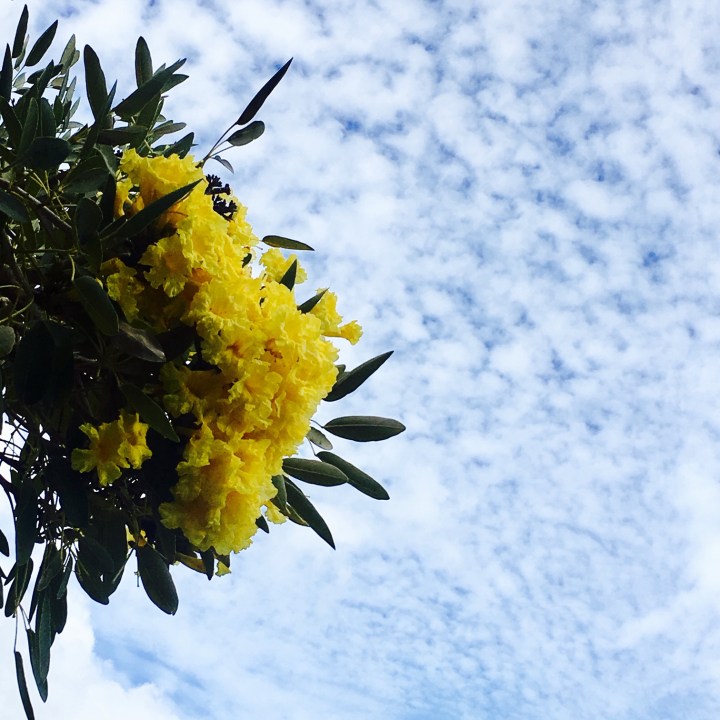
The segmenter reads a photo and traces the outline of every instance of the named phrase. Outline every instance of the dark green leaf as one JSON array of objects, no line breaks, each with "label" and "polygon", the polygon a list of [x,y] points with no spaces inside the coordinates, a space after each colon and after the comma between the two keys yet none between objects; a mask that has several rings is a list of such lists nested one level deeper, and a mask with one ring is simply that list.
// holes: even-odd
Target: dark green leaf
[{"label": "dark green leaf", "polygon": [[168,121],[153,128],[152,135],[155,140],[167,134],[178,132],[186,127],[186,123],[175,123]]},{"label": "dark green leaf", "polygon": [[105,509],[96,512],[93,517],[94,537],[106,551],[111,560],[112,566],[110,575],[106,580],[111,588],[112,593],[117,586],[128,558],[128,548],[125,518],[122,512],[114,509]]},{"label": "dark green leaf", "polygon": [[298,310],[303,313],[307,313],[311,311],[317,304],[322,298],[327,291],[325,288],[311,298],[304,302],[298,306]]},{"label": "dark green leaf", "polygon": [[42,58],[54,39],[58,24],[56,19],[41,35],[35,43],[28,54],[24,64],[29,68],[37,64]]},{"label": "dark green leaf", "polygon": [[115,570],[115,564],[108,550],[97,540],[89,535],[85,535],[80,538],[78,542],[78,562],[82,564],[86,570],[95,575],[112,575]]},{"label": "dark green leaf", "polygon": [[335,545],[330,531],[326,523],[307,497],[303,493],[291,480],[286,478],[286,486],[288,502],[301,518],[324,540],[334,549]]},{"label": "dark green leaf", "polygon": [[393,419],[373,416],[343,416],[330,421],[322,427],[336,436],[360,442],[379,441],[392,437],[404,431],[406,427],[401,423]]},{"label": "dark green leaf", "polygon": [[290,290],[292,290],[294,286],[296,278],[298,264],[296,259],[294,259],[291,264],[283,275],[279,282]]},{"label": "dark green leaf", "polygon": [[148,131],[147,127],[139,125],[130,125],[132,126],[100,130],[98,137],[98,142],[107,145],[116,146],[120,146],[128,144],[135,144],[142,141],[146,136]]},{"label": "dark green leaf", "polygon": [[119,320],[115,309],[103,286],[93,277],[89,276],[76,277],[73,284],[83,307],[94,323],[103,334],[110,336],[117,335],[119,328]]},{"label": "dark green leaf", "polygon": [[193,146],[194,140],[194,133],[190,132],[182,138],[172,145],[166,148],[163,153],[163,157],[169,157],[174,154],[179,156],[180,158],[184,158]]},{"label": "dark green leaf", "polygon": [[63,571],[63,567],[60,552],[53,542],[49,542],[46,547],[42,563],[41,563],[37,585],[38,592],[44,591],[56,577],[59,574]]},{"label": "dark green leaf", "polygon": [[122,321],[120,323],[120,331],[117,340],[119,349],[126,354],[151,362],[166,362],[166,356],[158,340],[149,332],[145,330],[133,327]]},{"label": "dark green leaf", "polygon": [[71,145],[65,140],[61,138],[51,137],[36,137],[30,144],[26,151],[22,154],[21,161],[28,167],[37,170],[50,170],[58,167],[68,156],[72,150]]},{"label": "dark green leaf", "polygon": [[0,553],[9,558],[9,547],[8,540],[4,534],[0,529]]},{"label": "dark green leaf", "polygon": [[105,76],[100,63],[99,58],[91,46],[86,45],[83,52],[85,73],[86,90],[91,110],[96,123],[107,115],[107,104],[108,94]]},{"label": "dark green leaf", "polygon": [[73,569],[73,562],[72,557],[68,557],[68,560],[63,573],[62,579],[58,586],[56,593],[56,598],[61,598],[66,595],[68,582]]},{"label": "dark green leaf", "polygon": [[369,360],[363,363],[351,371],[343,373],[336,381],[330,392],[324,399],[329,402],[336,401],[342,398],[356,390],[361,385],[393,354],[393,351],[388,351]]},{"label": "dark green leaf", "polygon": [[179,442],[179,438],[173,427],[171,422],[164,410],[153,400],[144,393],[141,389],[134,385],[125,383],[120,386],[121,391],[132,408],[140,415],[141,419],[157,432],[167,439],[175,442]]},{"label": "dark green leaf", "polygon": [[38,689],[44,702],[47,698],[47,678],[50,662],[50,649],[52,637],[52,599],[46,591],[39,602],[35,631],[36,653],[31,653],[31,661]]},{"label": "dark green leaf", "polygon": [[333,446],[330,440],[320,431],[316,427],[311,427],[306,436],[311,443],[326,450],[332,450]]},{"label": "dark green leaf", "polygon": [[78,243],[83,245],[96,236],[103,219],[102,212],[99,206],[93,201],[87,197],[83,197],[78,201],[73,218],[73,226]]},{"label": "dark green leaf", "polygon": [[313,251],[312,247],[302,242],[288,238],[276,235],[270,235],[263,237],[262,242],[271,247],[293,250],[298,250]]},{"label": "dark green leaf", "polygon": [[[76,62],[79,57],[79,53],[76,50],[76,38],[74,33],[67,42],[60,59],[60,63],[66,71]],[[68,78],[65,74],[63,79]]]},{"label": "dark green leaf", "polygon": [[39,105],[39,136],[53,137],[56,132],[55,116],[52,107],[46,98],[40,98]]},{"label": "dark green leaf", "polygon": [[215,568],[215,556],[214,552],[211,547],[210,549],[200,552],[200,558],[203,563],[205,574],[210,581],[213,576]]},{"label": "dark green leaf", "polygon": [[329,487],[340,485],[346,483],[348,479],[343,472],[333,465],[317,460],[298,458],[285,458],[282,463],[283,471],[289,475],[295,478],[311,484]]},{"label": "dark green leaf", "polygon": [[158,70],[152,77],[141,85],[126,98],[124,99],[113,109],[121,118],[126,119],[136,114],[142,110],[146,103],[150,101],[157,93],[161,92],[175,71],[184,64],[185,60],[183,59],[162,70]]},{"label": "dark green leaf", "polygon": [[272,499],[273,504],[285,512],[287,511],[287,495],[285,483],[285,479],[283,475],[276,475],[272,477],[272,481],[277,490],[277,494]]},{"label": "dark green leaf", "polygon": [[33,551],[37,535],[37,518],[38,512],[37,497],[30,481],[27,477],[20,490],[15,512],[15,521],[16,561],[18,567],[23,566],[27,563]]},{"label": "dark green leaf", "polygon": [[12,146],[16,148],[20,146],[23,128],[18,118],[14,107],[0,95],[0,115],[8,133],[8,138]]},{"label": "dark green leaf", "polygon": [[27,634],[29,654],[33,674],[40,697],[45,702],[47,698],[47,673],[43,678],[42,671],[42,662],[40,657],[41,653],[39,647],[39,642],[38,633],[28,628],[26,632]]},{"label": "dark green leaf", "polygon": [[117,232],[121,237],[132,237],[140,232],[157,219],[165,212],[178,202],[187,196],[201,180],[197,180],[170,193],[158,199],[128,219],[124,224],[120,226]]},{"label": "dark green leaf", "polygon": [[255,521],[257,527],[266,533],[270,533],[269,527],[267,521],[263,516],[259,516]]},{"label": "dark green leaf", "polygon": [[333,465],[342,471],[348,477],[348,483],[361,492],[375,499],[384,500],[390,499],[387,491],[377,482],[373,478],[342,458],[332,453],[320,451],[317,455],[322,461]]},{"label": "dark green leaf", "polygon": [[137,548],[138,570],[143,586],[150,600],[165,613],[174,615],[178,607],[178,596],[165,559],[150,545],[147,544]]},{"label": "dark green leaf", "polygon": [[83,528],[87,526],[89,517],[88,499],[82,482],[80,473],[72,469],[70,462],[66,459],[53,459],[45,472],[45,477],[50,485],[58,494],[61,509],[64,515],[64,522],[69,526],[76,528]]},{"label": "dark green leaf", "polygon": [[58,634],[62,632],[65,626],[67,619],[67,593],[64,593],[58,597],[55,595],[51,596],[52,602],[52,613],[53,629],[54,633]]},{"label": "dark green leaf", "polygon": [[11,53],[8,45],[6,49],[2,66],[0,73],[0,97],[10,101],[12,90],[12,77],[13,71]]},{"label": "dark green leaf", "polygon": [[43,398],[47,391],[49,382],[49,358],[52,352],[53,340],[44,322],[36,322],[24,335],[16,347],[14,363],[14,376],[16,392],[21,401],[30,404],[36,403]]},{"label": "dark green leaf", "polygon": [[243,146],[259,138],[265,132],[265,124],[261,121],[253,121],[250,125],[235,132],[227,138],[227,142],[234,146]]},{"label": "dark green leaf", "polygon": [[135,54],[135,68],[136,82],[138,87],[149,81],[152,77],[153,73],[151,55],[147,43],[142,36],[137,39]]},{"label": "dark green leaf", "polygon": [[63,191],[66,193],[76,193],[80,194],[92,192],[94,193],[102,190],[113,171],[108,166],[100,152],[98,152],[73,166],[69,173],[65,177],[63,183]]},{"label": "dark green leaf", "polygon": [[20,199],[0,189],[0,211],[17,222],[22,223],[30,222],[30,217],[24,205]]},{"label": "dark green leaf", "polygon": [[22,656],[18,651],[14,651],[16,672],[18,687],[22,703],[26,716],[27,720],[35,720],[34,714],[28,691],[23,665]]},{"label": "dark green leaf", "polygon": [[82,562],[78,561],[75,567],[75,575],[81,587],[91,599],[101,604],[107,605],[109,602],[109,594],[108,589],[101,578],[99,574],[89,571]]},{"label": "dark green leaf", "polygon": [[4,612],[6,617],[11,617],[21,602],[27,589],[33,570],[33,562],[30,558],[25,565],[20,566],[16,564],[13,569],[15,571],[13,579],[8,592]]},{"label": "dark green leaf", "polygon": [[238,125],[244,125],[252,120],[267,99],[271,93],[281,80],[287,71],[293,59],[292,57],[286,64],[281,67],[253,98],[248,105],[243,111],[235,124]]},{"label": "dark green leaf", "polygon": [[231,173],[235,173],[232,164],[228,161],[220,156],[216,154],[211,157],[211,159],[215,160],[228,170]]},{"label": "dark green leaf", "polygon": [[[24,116],[18,116],[22,126],[22,132],[17,150],[20,156],[25,153],[35,138],[37,133],[39,118],[38,106],[35,97],[31,97],[28,102],[25,111]],[[20,109],[19,103],[15,108]]]},{"label": "dark green leaf", "polygon": [[12,57],[16,58],[20,56],[25,46],[28,21],[29,15],[27,5],[25,5],[22,11],[16,30],[13,43],[12,53]]}]

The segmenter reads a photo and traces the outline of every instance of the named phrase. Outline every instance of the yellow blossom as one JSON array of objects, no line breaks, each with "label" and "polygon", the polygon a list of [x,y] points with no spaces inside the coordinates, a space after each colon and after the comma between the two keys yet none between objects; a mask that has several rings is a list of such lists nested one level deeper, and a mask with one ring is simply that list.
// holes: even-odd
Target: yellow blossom
[{"label": "yellow blossom", "polygon": [[[354,320],[341,326],[342,318],[336,310],[337,299],[336,294],[326,289],[321,299],[309,312],[319,318],[322,324],[322,328],[321,333],[327,337],[338,337],[346,339],[352,344],[356,344],[359,340],[362,334],[362,329],[358,323]],[[317,293],[322,292],[323,289],[319,289]]]},{"label": "yellow blossom", "polygon": [[[271,248],[264,252],[260,258],[260,262],[265,269],[265,276],[269,279],[279,282],[290,267],[293,262],[297,262],[297,255],[293,254],[286,258],[278,248]],[[307,274],[305,270],[298,262],[296,272],[295,284],[299,284],[303,282],[307,279]]]}]

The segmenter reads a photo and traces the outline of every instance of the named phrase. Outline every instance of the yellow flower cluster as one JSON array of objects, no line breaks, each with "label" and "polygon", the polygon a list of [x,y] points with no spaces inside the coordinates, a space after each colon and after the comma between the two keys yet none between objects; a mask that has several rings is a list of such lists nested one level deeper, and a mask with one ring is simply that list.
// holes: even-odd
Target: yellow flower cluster
[{"label": "yellow flower cluster", "polygon": [[[146,248],[134,268],[116,258],[103,265],[109,295],[120,304],[129,322],[142,321],[160,331],[186,324],[197,332],[204,369],[198,369],[193,351],[183,364],[166,363],[161,372],[163,403],[172,417],[191,413],[197,421],[177,469],[178,481],[173,490],[173,501],[160,506],[161,519],[168,528],[180,528],[189,540],[202,550],[212,547],[221,555],[248,547],[257,528],[256,520],[264,510],[270,521],[285,519],[270,504],[277,491],[270,478],[281,471],[283,457],[294,454],[308,431],[310,419],[336,379],[337,349],[325,337],[344,337],[356,343],[361,331],[356,322],[341,326],[334,294],[327,292],[311,312],[300,312],[293,291],[279,282],[295,258],[285,258],[279,250],[269,249],[259,258],[261,272],[253,276],[256,239],[245,219],[245,210],[235,198],[229,198],[237,207],[230,220],[216,212],[201,171],[190,157],[144,158],[131,150],[123,155],[115,213],[131,215],[174,189],[200,179],[197,187],[156,222],[154,230],[159,239]],[[305,280],[305,271],[297,266],[296,283]]]},{"label": "yellow flower cluster", "polygon": [[147,446],[146,435],[149,426],[140,421],[138,415],[122,412],[118,420],[108,423],[103,423],[97,427],[87,423],[80,426],[80,430],[90,439],[89,449],[73,449],[71,459],[72,468],[83,473],[96,470],[100,484],[104,486],[119,478],[123,469],[131,467],[135,469],[140,468],[143,462],[151,456],[151,451]]}]

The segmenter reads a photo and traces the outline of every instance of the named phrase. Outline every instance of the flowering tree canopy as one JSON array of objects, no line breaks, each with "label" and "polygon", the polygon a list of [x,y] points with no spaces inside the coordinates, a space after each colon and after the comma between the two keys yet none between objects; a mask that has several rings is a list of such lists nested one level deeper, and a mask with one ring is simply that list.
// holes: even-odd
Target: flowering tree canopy
[{"label": "flowering tree canopy", "polygon": [[[271,78],[202,160],[193,155],[193,132],[172,143],[166,137],[186,127],[162,116],[165,93],[187,77],[178,71],[184,60],[155,69],[146,42],[140,37],[135,50],[136,88],[118,101],[92,48],[83,48],[84,79],[92,121],[84,124],[72,120],[78,106],[72,69],[80,58],[73,35],[58,60],[41,64],[55,36],[57,20],[31,44],[27,35],[28,12],[25,6],[0,71],[0,408],[3,426],[0,441],[0,482],[13,511],[15,552],[0,529],[0,552],[9,558],[7,568],[0,566],[0,604],[26,633],[32,672],[42,699],[46,699],[51,646],[67,617],[67,586],[72,574],[92,600],[107,604],[132,557],[148,598],[164,612],[175,614],[179,602],[169,567],[180,563],[211,578],[229,572],[231,554],[249,547],[256,532],[287,520],[309,527],[333,546],[328,526],[302,490],[302,483],[324,486],[349,484],[372,498],[387,499],[387,493],[374,479],[335,453],[328,435],[364,442],[390,438],[405,429],[399,421],[373,416],[340,416],[322,425],[311,421],[321,401],[336,402],[355,390],[390,357],[389,351],[350,370],[338,363],[337,338],[357,344],[362,332],[357,322],[342,322],[333,291],[295,292],[308,277],[295,254],[312,249],[304,243],[272,234],[258,240],[246,219],[246,210],[227,184],[204,169],[211,158],[232,171],[223,151],[258,139],[265,127],[255,116],[288,69],[290,61]],[[15,646],[15,664],[26,716],[33,718],[22,655]],[[303,444],[312,450],[312,458],[297,456]]]}]

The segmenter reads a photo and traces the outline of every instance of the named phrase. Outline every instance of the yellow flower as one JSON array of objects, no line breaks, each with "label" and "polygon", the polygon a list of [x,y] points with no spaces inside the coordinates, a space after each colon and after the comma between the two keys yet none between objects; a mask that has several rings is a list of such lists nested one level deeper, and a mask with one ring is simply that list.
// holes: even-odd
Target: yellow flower
[{"label": "yellow flower", "polygon": [[[319,318],[322,324],[322,328],[321,333],[327,337],[338,337],[346,339],[352,344],[356,344],[359,340],[362,334],[362,329],[356,321],[352,321],[341,326],[342,318],[338,313],[336,308],[337,298],[334,292],[326,290],[321,299],[313,308],[310,313]],[[323,290],[319,288],[318,293]]]},{"label": "yellow flower", "polygon": [[101,273],[106,276],[106,283],[109,296],[120,305],[127,320],[131,322],[138,317],[138,300],[144,289],[144,285],[138,280],[136,271],[126,265],[118,258],[112,258],[101,265]]},{"label": "yellow flower", "polygon": [[[265,277],[278,283],[287,271],[292,263],[297,260],[297,255],[293,254],[286,258],[278,248],[269,248],[260,258],[260,262],[265,269]],[[295,284],[299,284],[303,282],[307,279],[307,274],[305,270],[298,262],[297,266]]]},{"label": "yellow flower", "polygon": [[72,449],[71,462],[73,469],[82,472],[96,471],[100,484],[104,486],[110,484],[121,476],[122,470],[131,467],[138,469],[152,454],[146,443],[147,425],[139,421],[139,416],[123,412],[118,420],[108,423],[103,423],[97,428],[87,422],[79,428],[90,439],[90,447],[86,449]]}]

